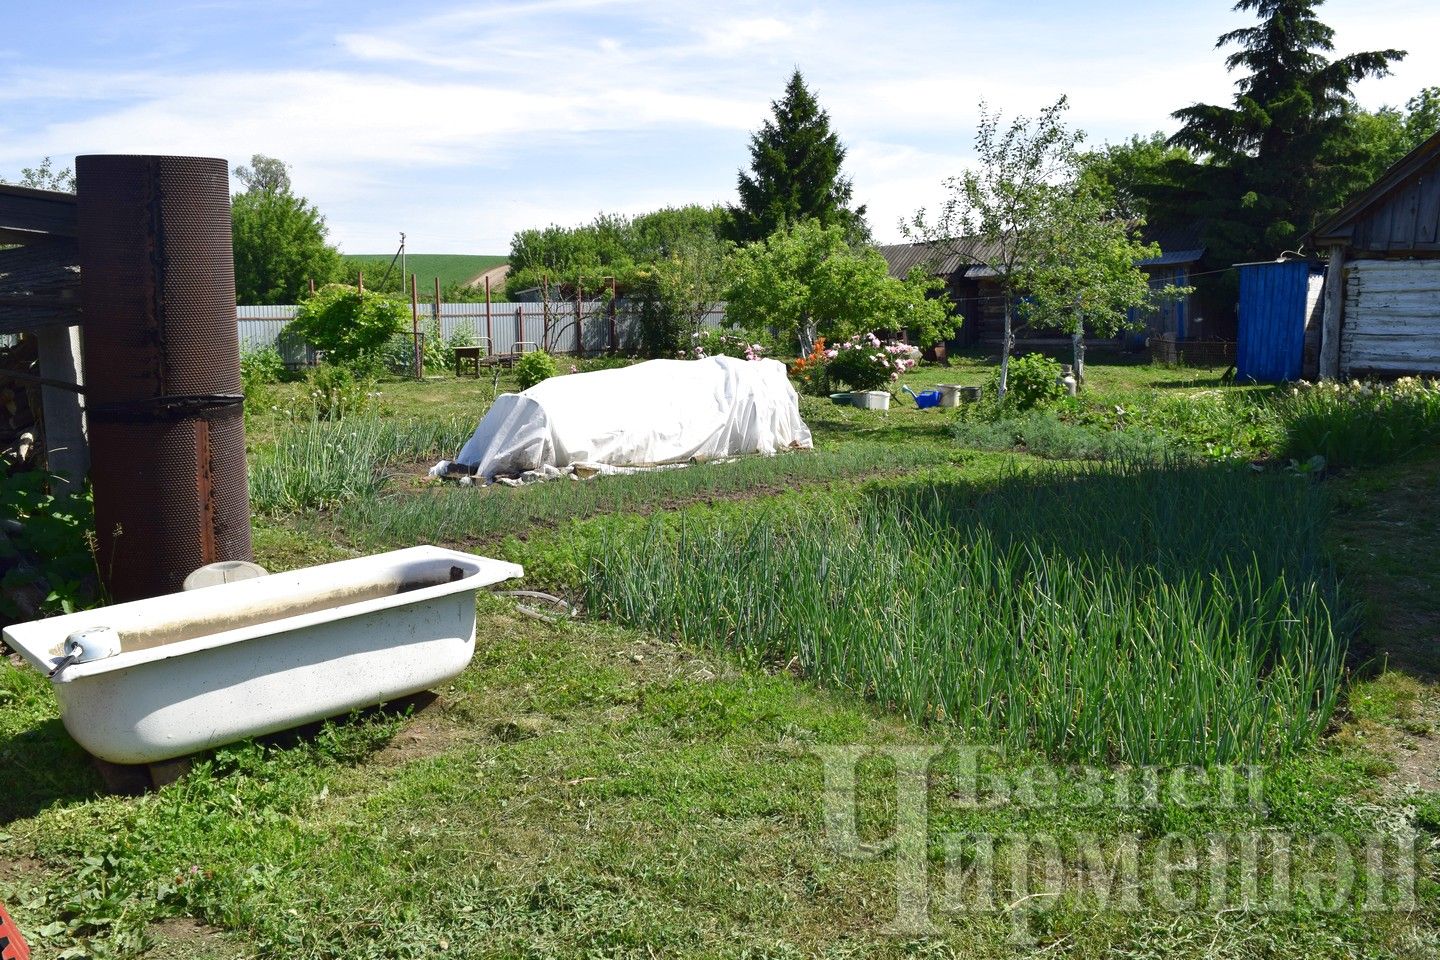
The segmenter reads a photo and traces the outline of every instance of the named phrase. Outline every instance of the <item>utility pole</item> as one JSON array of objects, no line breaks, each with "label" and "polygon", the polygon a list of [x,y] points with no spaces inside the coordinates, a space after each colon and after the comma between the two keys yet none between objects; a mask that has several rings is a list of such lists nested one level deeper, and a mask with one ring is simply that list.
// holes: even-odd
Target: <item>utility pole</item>
[{"label": "utility pole", "polygon": [[400,239],[401,291],[403,296],[405,288],[405,282],[408,275],[406,265],[406,235],[403,231],[399,233]]}]

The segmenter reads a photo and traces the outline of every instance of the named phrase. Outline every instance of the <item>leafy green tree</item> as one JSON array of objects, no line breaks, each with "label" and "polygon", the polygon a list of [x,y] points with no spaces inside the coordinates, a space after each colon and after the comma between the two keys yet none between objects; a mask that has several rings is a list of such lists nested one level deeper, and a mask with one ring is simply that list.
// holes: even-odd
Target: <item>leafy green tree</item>
[{"label": "leafy green tree", "polygon": [[1156,288],[1136,262],[1160,255],[1159,246],[1140,242],[1137,222],[1115,218],[1104,193],[1082,176],[1073,191],[1057,196],[1041,226],[1040,256],[1025,263],[1020,283],[1027,295],[1022,309],[1030,325],[1063,331],[1071,337],[1076,379],[1084,381],[1085,332],[1110,338],[1129,325],[1130,309],[1146,307],[1189,291],[1172,285]]},{"label": "leafy green tree", "polygon": [[691,335],[700,331],[705,316],[723,300],[728,279],[728,258],[732,244],[711,234],[696,231],[664,246],[665,254],[637,268],[627,280],[628,296],[634,303],[639,316],[643,347],[650,356],[670,356],[689,346]]},{"label": "leafy green tree", "polygon": [[[1335,142],[1327,153],[1327,162],[1348,167],[1356,172],[1351,192],[1364,189],[1376,180],[1392,165],[1440,130],[1440,87],[1428,87],[1408,100],[1403,108],[1386,106],[1374,111],[1356,110],[1350,115],[1345,134]],[[1340,198],[1342,202],[1349,199],[1348,194]]]},{"label": "leafy green tree", "polygon": [[1108,216],[1127,221],[1172,221],[1178,215],[1165,203],[1178,186],[1176,174],[1194,161],[1190,150],[1168,144],[1165,133],[1156,132],[1148,136],[1133,136],[1127,141],[1084,152],[1079,157],[1082,181],[1102,199]]},{"label": "leafy green tree", "polygon": [[237,166],[234,170],[234,175],[246,186],[246,190],[268,193],[291,193],[291,186],[288,165],[277,159],[259,153],[252,155],[250,166]]},{"label": "leafy green tree", "polygon": [[590,290],[598,289],[601,277],[615,277],[620,293],[625,296],[638,274],[648,275],[656,264],[697,248],[723,242],[731,232],[730,214],[724,207],[694,205],[657,210],[631,219],[622,215],[602,214],[589,224],[569,228],[555,225],[546,228],[522,230],[513,236],[509,258],[510,272],[505,286],[512,291],[549,285],[554,296],[569,298],[580,283]]},{"label": "leafy green tree", "polygon": [[1440,86],[1431,86],[1421,90],[1418,94],[1407,101],[1405,122],[1406,140],[1409,149],[1413,149],[1440,131]]},{"label": "leafy green tree", "polygon": [[232,203],[233,241],[238,302],[242,304],[269,304],[296,303],[307,290],[309,281],[324,284],[340,274],[340,257],[338,251],[326,242],[327,232],[323,216],[304,198],[285,193],[264,193],[246,192],[235,196]]},{"label": "leafy green tree", "polygon": [[766,239],[778,229],[812,218],[825,226],[840,225],[848,231],[852,241],[868,239],[863,206],[851,212],[852,184],[839,173],[846,151],[830,127],[829,117],[807,88],[798,69],[791,76],[782,99],[772,103],[773,115],[751,139],[751,173],[741,171],[738,178],[739,206],[732,208],[737,239],[743,243]]},{"label": "leafy green tree", "polygon": [[379,367],[382,352],[392,338],[410,325],[409,304],[397,298],[371,292],[361,293],[354,287],[341,284],[326,284],[300,303],[296,317],[287,330],[324,353],[326,362],[368,373]]},{"label": "leafy green tree", "polygon": [[[35,168],[22,168],[16,185],[31,188],[53,191],[74,193],[76,189],[75,175],[72,168],[67,167],[57,170],[53,168],[52,159],[48,155]],[[0,184],[10,183],[5,178],[0,177]]]},{"label": "leafy green tree", "polygon": [[729,249],[730,215],[724,207],[691,206],[666,208],[632,218],[602,214],[590,223],[577,227],[519,231],[512,241],[507,289],[547,288],[553,298],[571,299],[576,293],[609,295],[602,285],[605,277],[614,278],[616,291],[639,316],[643,349],[652,356],[670,356],[685,345],[705,314],[723,298]]},{"label": "leafy green tree", "polygon": [[1172,114],[1183,125],[1169,142],[1194,151],[1201,160],[1186,171],[1188,192],[1209,229],[1210,252],[1223,262],[1272,257],[1296,244],[1324,213],[1339,206],[1367,171],[1351,163],[1340,163],[1336,149],[1356,108],[1350,88],[1361,79],[1388,74],[1389,66],[1406,55],[1397,48],[1364,52],[1331,59],[1334,31],[1318,19],[1315,10],[1324,0],[1238,0],[1236,11],[1255,11],[1260,23],[1221,35],[1216,47],[1239,46],[1225,61],[1231,70],[1244,70],[1231,106],[1196,104]]},{"label": "leafy green tree", "polygon": [[825,226],[813,218],[779,230],[765,240],[740,248],[733,257],[727,301],[727,321],[759,335],[773,330],[778,337],[796,344],[801,356],[809,354],[817,335],[833,340],[869,330],[908,331],[917,343],[929,344],[952,332],[958,319],[950,315],[948,299],[931,296],[938,283],[919,272],[902,281],[890,277],[884,258],[874,248],[850,246],[844,225]]},{"label": "leafy green tree", "polygon": [[1069,101],[1063,96],[1034,118],[1018,117],[1002,130],[1001,115],[982,104],[975,142],[978,167],[944,182],[947,195],[933,221],[922,208],[907,227],[908,234],[941,250],[960,249],[989,268],[1000,287],[1003,300],[1002,354],[998,380],[998,398],[1004,400],[1012,351],[1015,301],[1052,260],[1056,224],[1066,221],[1066,204],[1075,194],[1074,182],[1078,175],[1081,134],[1066,127],[1062,119]]}]

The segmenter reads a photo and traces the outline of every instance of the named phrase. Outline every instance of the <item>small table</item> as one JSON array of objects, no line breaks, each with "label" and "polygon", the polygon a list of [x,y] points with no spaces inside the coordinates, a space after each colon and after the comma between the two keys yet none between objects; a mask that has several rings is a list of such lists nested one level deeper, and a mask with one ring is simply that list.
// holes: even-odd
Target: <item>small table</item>
[{"label": "small table", "polygon": [[469,369],[473,377],[479,379],[481,359],[486,353],[485,348],[479,345],[453,347],[455,375],[458,379],[462,374],[462,370]]}]

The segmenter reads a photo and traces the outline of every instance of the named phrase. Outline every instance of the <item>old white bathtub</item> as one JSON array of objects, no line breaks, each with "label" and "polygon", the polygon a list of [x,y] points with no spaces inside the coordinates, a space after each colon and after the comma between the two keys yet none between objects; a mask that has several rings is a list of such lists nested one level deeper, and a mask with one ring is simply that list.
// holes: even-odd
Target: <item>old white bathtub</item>
[{"label": "old white bathtub", "polygon": [[[52,678],[66,728],[79,744],[100,759],[122,764],[155,763],[252,736],[281,730],[426,690],[460,674],[474,653],[475,595],[478,588],[523,575],[520,566],[428,545],[11,626],[3,638],[32,664],[47,673],[62,665]],[[78,644],[89,648],[78,663],[65,660]]]}]

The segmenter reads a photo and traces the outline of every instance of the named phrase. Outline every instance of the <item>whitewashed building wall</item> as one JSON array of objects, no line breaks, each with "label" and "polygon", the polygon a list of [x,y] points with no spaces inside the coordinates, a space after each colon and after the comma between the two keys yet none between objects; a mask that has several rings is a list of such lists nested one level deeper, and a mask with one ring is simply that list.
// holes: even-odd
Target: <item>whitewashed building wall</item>
[{"label": "whitewashed building wall", "polygon": [[1370,372],[1440,374],[1440,260],[1396,260],[1358,259],[1346,264],[1344,317],[1340,338],[1340,369],[1342,377],[1360,376]]}]

